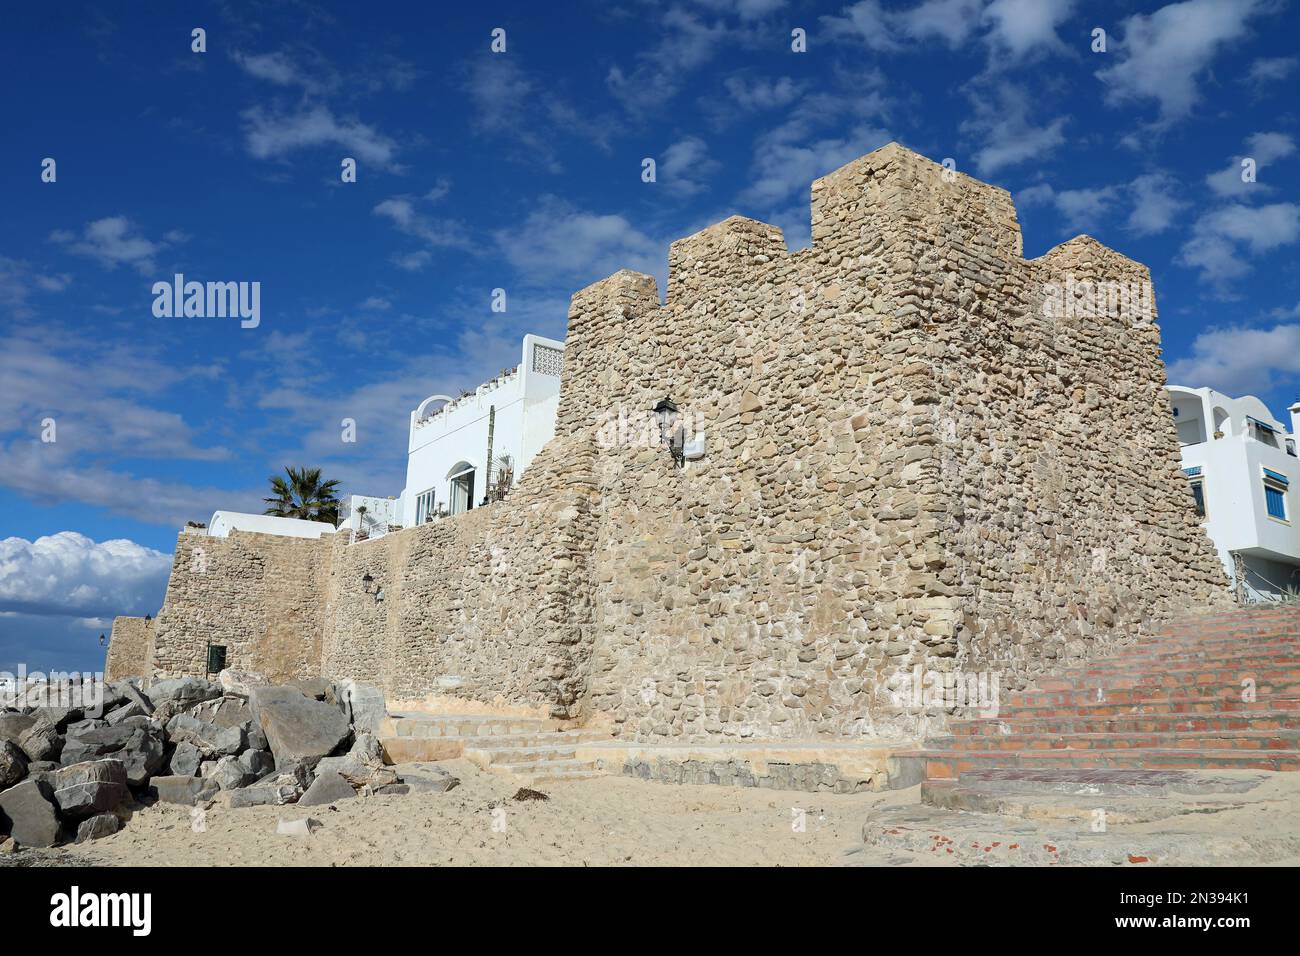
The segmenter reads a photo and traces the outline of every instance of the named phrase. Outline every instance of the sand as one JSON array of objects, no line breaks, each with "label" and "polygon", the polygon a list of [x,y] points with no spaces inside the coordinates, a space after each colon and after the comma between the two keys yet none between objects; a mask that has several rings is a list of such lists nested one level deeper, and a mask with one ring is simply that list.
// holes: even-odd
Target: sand
[{"label": "sand", "polygon": [[[208,808],[203,832],[193,831],[190,808],[161,804],[137,809],[120,833],[91,843],[48,850],[28,850],[0,858],[0,865],[273,866],[951,866],[960,862],[935,851],[862,845],[862,828],[868,817],[889,807],[917,808],[920,788],[853,795],[817,794],[715,786],[672,785],[615,776],[545,785],[549,800],[514,801],[518,780],[485,771],[462,759],[436,764],[460,777],[462,784],[449,792],[378,796],[341,801],[332,807]],[[1135,825],[1131,834],[1175,832],[1181,842],[1206,846],[1205,863],[1295,865],[1300,844],[1300,774],[1280,774],[1233,809]],[[309,837],[277,835],[277,823],[310,817],[322,824]],[[956,813],[944,826],[999,828],[1011,820]],[[1249,839],[1254,851],[1225,856],[1209,850],[1220,836]],[[796,810],[802,811],[803,829],[795,827]],[[1059,836],[1060,824],[1043,823]],[[419,773],[420,765],[396,768]]]},{"label": "sand", "polygon": [[[320,807],[211,808],[206,813],[206,832],[194,833],[189,808],[159,804],[138,810],[120,833],[94,842],[40,853],[44,864],[72,863],[151,866],[236,865],[343,866],[554,866],[615,865],[836,866],[861,860],[861,832],[863,822],[871,807],[915,800],[915,793],[814,794],[716,786],[669,785],[613,776],[544,786],[549,801],[512,801],[520,783],[511,778],[482,771],[465,760],[437,764],[457,775],[463,784],[447,793],[363,797]],[[307,838],[276,835],[278,822],[309,816],[323,825]],[[912,863],[908,854],[881,854],[875,862]],[[795,807],[804,811],[802,833],[792,826]]]}]

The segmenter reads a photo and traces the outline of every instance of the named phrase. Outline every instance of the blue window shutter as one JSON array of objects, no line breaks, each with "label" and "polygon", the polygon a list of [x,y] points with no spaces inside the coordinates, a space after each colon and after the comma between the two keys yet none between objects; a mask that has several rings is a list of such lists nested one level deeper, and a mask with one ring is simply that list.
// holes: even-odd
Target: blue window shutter
[{"label": "blue window shutter", "polygon": [[1284,486],[1289,486],[1289,479],[1283,474],[1265,468],[1263,471],[1266,478],[1283,485]]},{"label": "blue window shutter", "polygon": [[1285,494],[1282,490],[1268,486],[1265,489],[1267,513],[1271,516],[1280,519],[1286,520]]}]

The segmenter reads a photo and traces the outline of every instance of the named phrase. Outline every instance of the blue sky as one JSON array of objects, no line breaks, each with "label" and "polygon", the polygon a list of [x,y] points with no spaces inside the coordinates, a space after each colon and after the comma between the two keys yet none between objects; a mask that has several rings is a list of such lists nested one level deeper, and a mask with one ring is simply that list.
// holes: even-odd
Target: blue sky
[{"label": "blue sky", "polygon": [[[0,520],[0,666],[94,668],[103,660],[96,639],[116,614],[158,611],[178,527],[218,509],[259,510],[268,475],[288,464],[320,465],[350,493],[397,494],[403,485],[407,412],[426,395],[472,387],[515,361],[524,332],[563,337],[569,294],[626,266],[664,277],[668,243],[737,212],[781,225],[792,248],[808,244],[810,181],[893,139],[1014,193],[1029,257],[1084,231],[1152,268],[1170,376],[1183,384],[1259,394],[1280,418],[1300,393],[1300,301],[1296,91],[1300,88],[1300,17],[1288,2],[1085,3],[1080,0],[941,0],[815,4],[774,0],[680,0],[668,3],[516,4],[248,4],[12,5],[0,35]],[[151,286],[179,272],[198,280],[261,282],[261,324],[245,330],[235,318],[154,318]],[[341,419],[357,420],[356,444],[341,442]],[[341,182],[342,158],[357,159],[357,182]],[[492,289],[507,289],[507,312],[490,311]],[[1241,182],[1241,158],[1255,159],[1257,182]],[[657,160],[657,182],[641,182],[643,158]],[[206,53],[191,51],[193,28],[206,30]],[[806,30],[807,52],[792,51],[793,29]],[[493,29],[505,29],[505,53],[490,50]],[[41,181],[44,158],[56,160],[56,182]],[[44,419],[55,420],[57,441],[41,442]],[[1106,52],[1092,51],[1094,28],[1106,30]]]}]

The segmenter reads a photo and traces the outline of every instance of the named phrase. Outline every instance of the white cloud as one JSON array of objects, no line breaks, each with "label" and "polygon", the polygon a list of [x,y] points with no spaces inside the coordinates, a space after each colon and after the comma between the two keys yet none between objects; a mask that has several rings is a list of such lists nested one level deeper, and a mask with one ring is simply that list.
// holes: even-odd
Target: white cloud
[{"label": "white cloud", "polygon": [[807,84],[785,76],[770,80],[746,75],[734,75],[726,78],[723,85],[729,95],[729,105],[718,108],[733,110],[737,107],[746,112],[755,112],[786,107],[798,99],[807,88]]},{"label": "white cloud", "polygon": [[282,86],[297,86],[311,90],[318,89],[318,84],[304,73],[287,55],[281,52],[258,54],[247,54],[237,51],[232,56],[236,63],[251,76]]},{"label": "white cloud", "polygon": [[1181,186],[1172,176],[1162,173],[1152,173],[1139,176],[1130,184],[1132,207],[1127,223],[1127,228],[1138,235],[1153,235],[1164,231],[1170,227],[1179,213],[1191,204],[1176,195]]},{"label": "white cloud", "polygon": [[49,274],[38,272],[28,262],[0,256],[0,307],[6,308],[17,318],[25,318],[33,314],[28,302],[33,291],[52,293],[63,291],[71,282],[71,278],[67,273]]},{"label": "white cloud", "polygon": [[[1293,154],[1297,147],[1290,136],[1276,132],[1261,132],[1248,137],[1245,154],[1231,158],[1225,168],[1206,177],[1206,183],[1217,196],[1225,198],[1244,198],[1248,196],[1259,197],[1272,189],[1263,176],[1265,168],[1276,160]],[[1242,179],[1243,170],[1242,161],[1248,158],[1255,160],[1256,182],[1247,182]]]},{"label": "white cloud", "polygon": [[137,232],[135,225],[121,215],[92,221],[85,225],[79,235],[66,230],[56,230],[50,235],[51,240],[66,247],[73,253],[94,259],[107,269],[113,269],[120,265],[130,266],[144,276],[157,271],[156,255],[187,237],[173,230],[157,241],[149,240]]},{"label": "white cloud", "polygon": [[1300,57],[1287,57],[1261,58],[1253,62],[1248,74],[1248,79],[1253,85],[1258,86],[1283,80],[1300,66]]},{"label": "white cloud", "polygon": [[1136,14],[1123,21],[1123,41],[1108,56],[1118,60],[1115,64],[1099,71],[1097,75],[1107,87],[1107,98],[1113,104],[1152,100],[1159,104],[1159,125],[1163,126],[1188,116],[1199,99],[1198,83],[1217,55],[1226,47],[1247,34],[1247,21],[1264,7],[1261,0],[1187,0],[1165,6],[1151,14]]},{"label": "white cloud", "polygon": [[1039,184],[1020,191],[1016,196],[1017,205],[1026,206],[1044,205],[1054,208],[1070,228],[1083,231],[1096,229],[1100,224],[1119,194],[1119,190],[1112,186],[1087,189],[1056,190],[1048,184]]},{"label": "white cloud", "polygon": [[495,232],[496,241],[510,263],[527,275],[584,284],[604,278],[621,269],[630,269],[662,277],[666,267],[668,242],[652,238],[621,215],[593,213],[578,209],[555,197],[549,196],[541,199],[519,227]]},{"label": "white cloud", "polygon": [[1253,267],[1247,256],[1260,256],[1280,247],[1294,243],[1300,238],[1300,205],[1293,203],[1277,203],[1255,207],[1238,204],[1225,205],[1202,215],[1194,225],[1191,238],[1182,246],[1178,261],[1182,264],[1200,271],[1201,279],[1221,287],[1249,273]]},{"label": "white cloud", "polygon": [[96,542],[76,532],[66,531],[29,541],[15,536],[0,541],[0,610],[30,614],[84,617],[156,613],[170,572],[173,557],[124,539]]},{"label": "white cloud", "polygon": [[257,106],[242,113],[247,151],[254,157],[260,159],[278,158],[302,149],[325,146],[338,146],[348,155],[383,169],[395,168],[396,143],[376,129],[355,119],[339,120],[327,106],[317,104],[286,112],[276,112]]},{"label": "white cloud", "polygon": [[1056,31],[1071,13],[1075,0],[995,0],[983,11],[983,22],[989,26],[988,41],[996,50],[999,57],[1008,57],[1013,60],[1020,60],[1048,52],[1061,52],[1066,49]]},{"label": "white cloud", "polygon": [[979,136],[984,144],[974,152],[973,161],[980,176],[990,176],[1003,169],[1048,155],[1065,143],[1064,129],[1067,122],[1066,117],[1057,117],[1043,126],[1035,125],[1030,118],[1031,99],[1024,89],[1003,82],[997,86],[993,96],[972,94],[976,115],[962,124],[962,132]]},{"label": "white cloud", "polygon": [[656,181],[675,195],[692,196],[706,189],[703,181],[719,169],[721,165],[709,156],[707,145],[697,137],[687,137],[667,147],[657,165]]},{"label": "white cloud", "polygon": [[1172,362],[1168,370],[1169,381],[1196,387],[1210,387],[1231,395],[1267,393],[1280,383],[1294,383],[1300,376],[1300,325],[1282,323],[1266,329],[1237,326],[1208,329],[1200,333],[1192,343],[1190,355]]},{"label": "white cloud", "polygon": [[[420,201],[410,196],[394,196],[379,202],[372,210],[373,214],[388,221],[401,232],[420,240],[432,249],[458,248],[469,249],[471,245],[465,225],[459,221],[430,216],[420,207]],[[393,261],[406,271],[420,271],[433,260],[429,249],[420,249],[398,255]],[[441,183],[424,196],[424,201],[432,203],[440,200],[445,193]]]},{"label": "white cloud", "polygon": [[984,0],[924,0],[916,6],[896,13],[894,18],[908,37],[920,41],[933,38],[939,38],[952,48],[962,45],[977,28]]}]

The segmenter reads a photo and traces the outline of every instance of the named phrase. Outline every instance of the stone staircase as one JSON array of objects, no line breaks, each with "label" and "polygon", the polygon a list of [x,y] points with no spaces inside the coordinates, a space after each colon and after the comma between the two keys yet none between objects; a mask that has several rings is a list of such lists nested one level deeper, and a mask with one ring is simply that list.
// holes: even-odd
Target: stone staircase
[{"label": "stone staircase", "polygon": [[[1239,794],[1256,789],[1273,775],[1258,771],[1300,771],[1300,606],[1273,606],[1185,618],[1110,657],[1070,667],[1026,691],[1007,695],[995,716],[952,720],[947,736],[927,740],[921,749],[897,752],[891,759],[890,776],[900,787],[922,782],[920,808],[893,808],[869,822],[863,833],[869,844],[912,848],[960,831],[961,840],[936,844],[945,851],[978,846],[978,859],[997,848],[1032,846],[1050,862],[1064,862],[1057,841],[1072,842],[1075,862],[1100,862],[1110,851],[1088,822],[1107,819],[1105,831],[1184,814],[1218,812]],[[1190,848],[1149,832],[1141,859],[1173,860]],[[1059,828],[1052,840],[1033,842],[1024,820],[1046,821]],[[996,833],[1011,834],[1011,840],[980,840]]]},{"label": "stone staircase", "polygon": [[548,719],[491,715],[451,715],[395,714],[386,719],[380,739],[388,760],[393,763],[436,761],[463,757],[489,772],[511,775],[523,784],[534,785],[588,779],[603,774],[594,761],[577,759],[576,748],[585,743],[610,739],[609,733],[596,730],[567,728],[562,722]]}]

